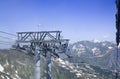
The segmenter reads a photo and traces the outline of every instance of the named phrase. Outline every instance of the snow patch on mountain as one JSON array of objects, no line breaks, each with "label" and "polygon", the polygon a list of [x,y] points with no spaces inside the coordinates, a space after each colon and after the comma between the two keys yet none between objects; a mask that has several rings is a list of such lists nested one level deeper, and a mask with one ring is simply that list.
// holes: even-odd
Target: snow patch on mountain
[{"label": "snow patch on mountain", "polygon": [[114,47],[109,46],[108,49],[112,49]]},{"label": "snow patch on mountain", "polygon": [[95,56],[100,54],[100,49],[96,47],[95,46],[92,50],[94,56],[95,54]]},{"label": "snow patch on mountain", "polygon": [[95,47],[92,49],[93,54],[95,54],[98,49]]},{"label": "snow patch on mountain", "polygon": [[4,71],[4,67],[0,64],[0,71],[3,72]]},{"label": "snow patch on mountain", "polygon": [[89,71],[94,71],[94,69],[89,66],[91,65],[87,64],[84,64],[84,67],[82,67],[77,64],[72,63],[66,60],[64,60],[60,58],[53,60],[54,61],[60,66],[65,69],[69,70],[70,72],[75,74],[77,78],[78,77],[79,78],[84,76],[87,75],[92,76],[94,78],[97,76],[94,74],[92,74],[88,73],[86,75],[84,71],[91,70]]},{"label": "snow patch on mountain", "polygon": [[81,44],[77,45],[74,45],[72,48],[72,50],[76,51],[78,56],[79,56],[86,51],[85,46]]},{"label": "snow patch on mountain", "polygon": [[106,43],[102,43],[102,46],[106,46]]}]

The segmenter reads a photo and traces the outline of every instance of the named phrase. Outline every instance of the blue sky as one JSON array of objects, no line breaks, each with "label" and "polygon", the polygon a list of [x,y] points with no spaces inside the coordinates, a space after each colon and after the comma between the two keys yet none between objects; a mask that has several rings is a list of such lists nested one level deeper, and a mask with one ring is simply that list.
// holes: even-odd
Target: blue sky
[{"label": "blue sky", "polygon": [[[71,42],[75,42],[81,40],[95,40],[93,39],[102,40],[115,41],[115,31],[116,33],[115,24],[115,15],[116,11],[115,0],[0,0],[0,30],[3,31],[9,32],[15,34],[16,32],[23,31],[28,31],[55,30],[61,30],[64,38],[67,38],[71,40]],[[42,25],[38,27],[38,24],[40,24]]]}]

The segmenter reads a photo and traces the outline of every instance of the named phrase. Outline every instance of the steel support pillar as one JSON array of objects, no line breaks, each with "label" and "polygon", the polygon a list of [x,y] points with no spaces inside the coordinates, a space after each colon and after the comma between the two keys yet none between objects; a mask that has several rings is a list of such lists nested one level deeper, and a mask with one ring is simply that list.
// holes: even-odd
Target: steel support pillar
[{"label": "steel support pillar", "polygon": [[47,72],[46,70],[47,73],[46,74],[46,77],[47,75],[46,79],[51,79],[51,52],[47,51],[46,62],[47,62],[46,67]]},{"label": "steel support pillar", "polygon": [[40,68],[40,51],[37,49],[39,49],[36,45],[35,50],[35,75],[34,79],[41,79],[41,78],[40,75],[41,77]]}]

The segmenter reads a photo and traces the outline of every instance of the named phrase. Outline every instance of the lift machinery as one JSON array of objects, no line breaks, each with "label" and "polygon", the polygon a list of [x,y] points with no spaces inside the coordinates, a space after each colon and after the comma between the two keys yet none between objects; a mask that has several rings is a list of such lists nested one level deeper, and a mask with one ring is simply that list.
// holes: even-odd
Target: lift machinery
[{"label": "lift machinery", "polygon": [[27,54],[32,55],[34,56],[35,60],[35,74],[34,79],[41,79],[40,67],[40,63],[41,55],[45,57],[46,59],[47,64],[46,65],[46,79],[52,79],[51,74],[51,57],[57,57],[58,59],[59,55],[59,54],[63,53],[67,55],[69,54],[66,53],[67,49],[69,40],[67,39],[62,39],[61,36],[61,31],[42,31],[38,32],[19,32],[17,33],[18,39],[16,42],[16,49],[21,50],[27,52]]}]

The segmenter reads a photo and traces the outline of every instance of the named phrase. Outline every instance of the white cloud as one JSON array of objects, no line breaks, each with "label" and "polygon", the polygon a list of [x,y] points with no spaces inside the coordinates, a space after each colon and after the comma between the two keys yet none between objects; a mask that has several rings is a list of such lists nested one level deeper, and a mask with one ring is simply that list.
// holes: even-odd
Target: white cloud
[{"label": "white cloud", "polygon": [[109,35],[103,35],[104,40],[105,39],[109,38]]},{"label": "white cloud", "polygon": [[96,43],[100,42],[100,40],[96,39],[94,39],[93,42]]}]

